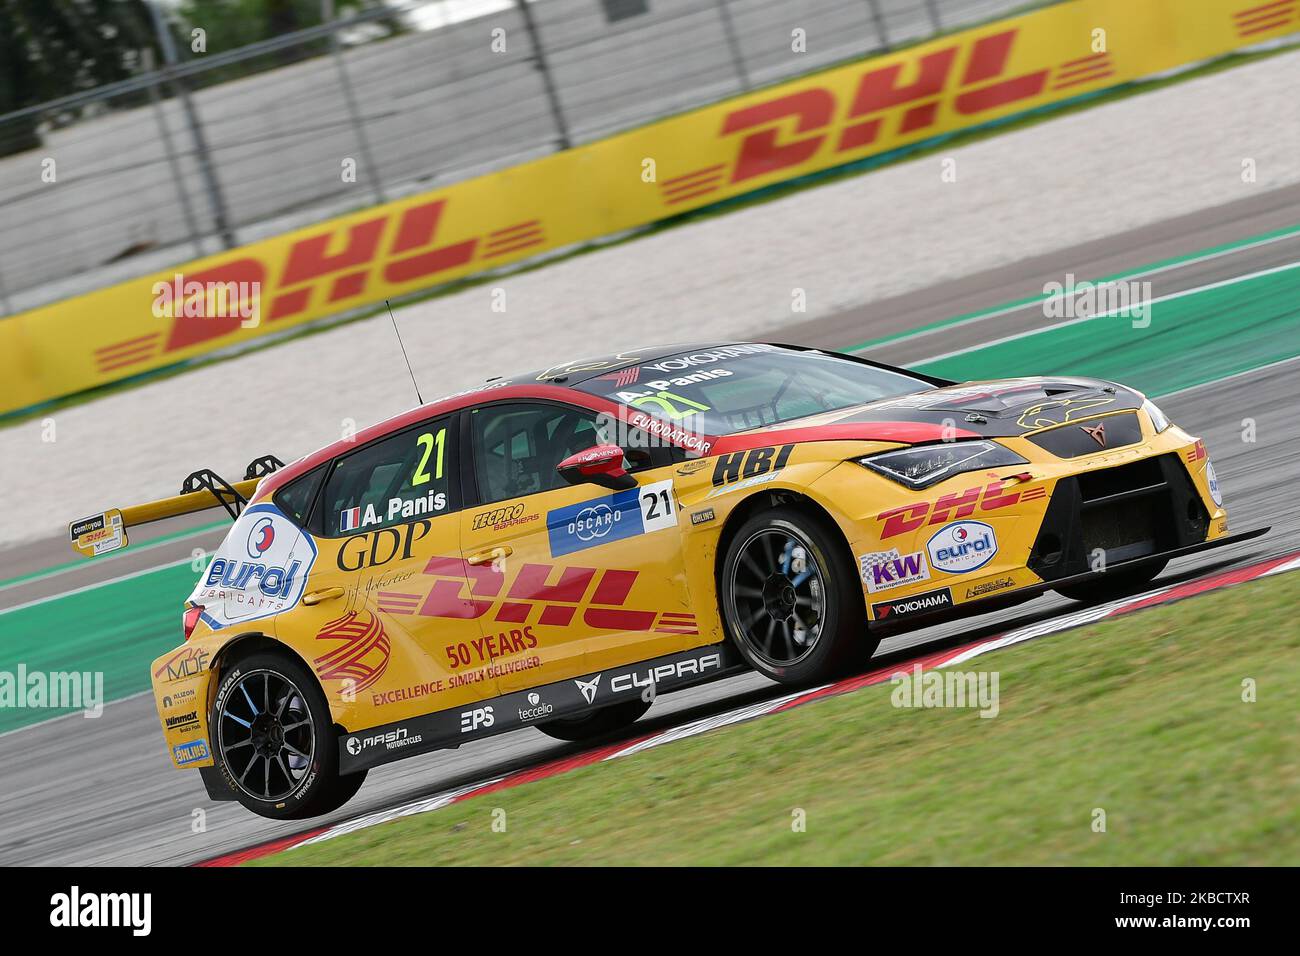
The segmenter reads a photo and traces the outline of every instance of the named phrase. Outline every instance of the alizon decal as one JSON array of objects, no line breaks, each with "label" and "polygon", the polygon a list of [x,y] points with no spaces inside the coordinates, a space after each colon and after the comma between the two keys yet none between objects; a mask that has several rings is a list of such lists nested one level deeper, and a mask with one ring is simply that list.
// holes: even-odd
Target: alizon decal
[{"label": "alizon decal", "polygon": [[580,677],[539,686],[357,732],[339,741],[340,767],[345,773],[383,764],[408,755],[461,745],[467,740],[486,737],[552,719],[576,716],[638,694],[657,693],[726,675],[742,663],[734,650],[726,644],[705,646]]}]

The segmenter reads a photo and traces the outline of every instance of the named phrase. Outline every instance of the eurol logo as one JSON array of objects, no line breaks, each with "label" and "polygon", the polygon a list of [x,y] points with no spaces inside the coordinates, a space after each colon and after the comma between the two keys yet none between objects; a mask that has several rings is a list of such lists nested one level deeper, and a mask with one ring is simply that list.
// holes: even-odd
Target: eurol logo
[{"label": "eurol logo", "polygon": [[946,526],[934,534],[926,545],[932,568],[950,573],[966,573],[977,569],[988,563],[998,551],[995,531],[989,524],[975,521],[961,521]]},{"label": "eurol logo", "polygon": [[317,554],[316,546],[310,536],[293,525],[271,504],[246,508],[223,542],[190,598],[196,604],[204,607],[204,616],[211,626],[219,627],[268,616],[294,604],[300,599]]}]

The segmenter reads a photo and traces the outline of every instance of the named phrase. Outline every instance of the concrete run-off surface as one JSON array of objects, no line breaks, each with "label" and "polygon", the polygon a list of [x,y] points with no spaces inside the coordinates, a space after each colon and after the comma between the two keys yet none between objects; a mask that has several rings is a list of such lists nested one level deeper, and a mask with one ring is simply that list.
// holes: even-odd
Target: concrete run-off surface
[{"label": "concrete run-off surface", "polygon": [[[1300,109],[1293,93],[1300,52],[1291,52],[769,202],[401,309],[397,316],[424,396],[433,397],[479,383],[488,377],[589,354],[665,341],[723,339],[844,311],[871,302],[1300,182]],[[0,431],[0,542],[11,543],[54,534],[71,519],[109,507],[175,493],[183,476],[203,465],[239,478],[247,461],[268,451],[288,460],[415,403],[387,316],[353,323],[52,414],[55,441],[39,417]],[[943,159],[956,159],[956,182],[940,179]],[[806,293],[807,314],[791,313],[795,289]],[[1253,161],[1254,182],[1243,182],[1243,161]]]}]

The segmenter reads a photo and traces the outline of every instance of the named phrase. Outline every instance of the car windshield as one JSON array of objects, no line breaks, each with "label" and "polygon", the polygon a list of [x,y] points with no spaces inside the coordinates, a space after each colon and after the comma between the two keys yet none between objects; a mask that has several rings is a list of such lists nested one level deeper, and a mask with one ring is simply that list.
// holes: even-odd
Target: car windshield
[{"label": "car windshield", "polygon": [[737,345],[680,353],[588,379],[575,387],[638,409],[690,432],[718,435],[759,428],[935,387],[924,380],[816,351],[795,351],[767,345]]}]

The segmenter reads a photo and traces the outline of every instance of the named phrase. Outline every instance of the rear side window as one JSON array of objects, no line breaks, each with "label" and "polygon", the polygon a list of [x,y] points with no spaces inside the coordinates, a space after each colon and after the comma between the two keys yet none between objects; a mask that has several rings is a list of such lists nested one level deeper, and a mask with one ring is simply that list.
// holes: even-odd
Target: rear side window
[{"label": "rear side window", "polygon": [[459,507],[456,464],[453,460],[454,437],[453,418],[443,418],[402,432],[371,444],[340,459],[325,485],[320,523],[326,536],[338,536],[387,527],[451,512]]},{"label": "rear side window", "polygon": [[325,470],[322,466],[296,479],[277,491],[273,496],[273,500],[277,507],[298,526],[304,527],[317,489]]}]

